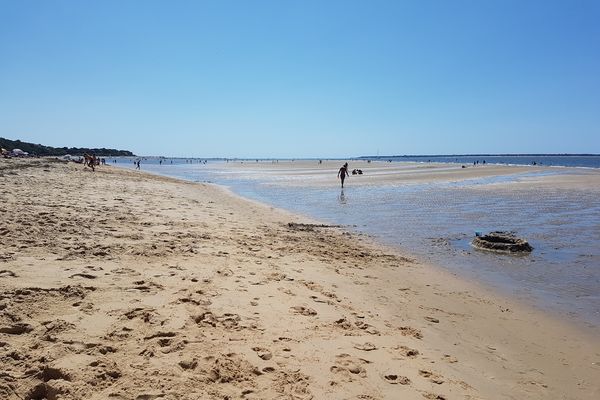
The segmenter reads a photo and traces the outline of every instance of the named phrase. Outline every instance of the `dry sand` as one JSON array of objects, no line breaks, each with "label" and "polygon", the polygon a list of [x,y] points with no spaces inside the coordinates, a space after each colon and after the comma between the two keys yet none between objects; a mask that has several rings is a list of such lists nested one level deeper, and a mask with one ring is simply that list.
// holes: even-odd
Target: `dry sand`
[{"label": "dry sand", "polygon": [[577,329],[455,277],[434,266],[425,265],[340,228],[312,226],[313,221],[241,199],[216,186],[190,183],[104,166],[92,172],[78,165],[42,160],[0,160],[0,399],[424,399],[600,399],[600,340],[597,332]]}]

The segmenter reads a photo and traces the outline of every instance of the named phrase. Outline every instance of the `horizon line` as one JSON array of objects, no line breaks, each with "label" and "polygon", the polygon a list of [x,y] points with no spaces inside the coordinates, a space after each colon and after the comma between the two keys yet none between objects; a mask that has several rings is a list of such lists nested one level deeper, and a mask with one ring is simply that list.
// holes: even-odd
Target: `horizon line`
[{"label": "horizon line", "polygon": [[492,153],[475,153],[473,154],[424,154],[402,155],[368,155],[344,157],[337,156],[331,157],[291,157],[287,156],[281,157],[243,157],[235,156],[231,157],[219,156],[179,156],[157,155],[144,155],[122,156],[115,156],[110,158],[115,158],[119,157],[128,158],[134,157],[141,158],[167,158],[180,159],[235,160],[320,160],[342,160],[347,159],[351,160],[364,159],[411,158],[442,157],[547,157],[551,156],[568,157],[600,157],[600,153],[500,153],[496,154]]},{"label": "horizon line", "polygon": [[356,157],[359,158],[377,158],[402,157],[406,158],[411,157],[460,157],[487,156],[554,156],[568,156],[566,157],[575,156],[600,156],[600,153],[475,153],[473,154],[423,154],[401,155],[384,155],[386,156],[378,155],[367,155]]}]

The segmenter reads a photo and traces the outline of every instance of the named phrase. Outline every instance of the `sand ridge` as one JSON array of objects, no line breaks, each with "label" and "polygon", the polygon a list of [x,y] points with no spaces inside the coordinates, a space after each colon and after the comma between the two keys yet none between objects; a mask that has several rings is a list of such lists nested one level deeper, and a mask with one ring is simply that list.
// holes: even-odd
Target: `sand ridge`
[{"label": "sand ridge", "polygon": [[43,160],[0,160],[0,213],[0,399],[313,399],[596,398],[600,393],[598,382],[600,354],[597,337],[589,337],[503,299],[499,299],[434,268],[374,244],[359,235],[237,198],[216,186],[190,183],[104,166],[93,173],[79,165]]}]

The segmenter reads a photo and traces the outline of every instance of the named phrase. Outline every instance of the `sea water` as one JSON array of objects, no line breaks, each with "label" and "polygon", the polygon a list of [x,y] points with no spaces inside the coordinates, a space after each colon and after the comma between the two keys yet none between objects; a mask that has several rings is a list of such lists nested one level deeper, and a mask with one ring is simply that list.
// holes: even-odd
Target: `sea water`
[{"label": "sea water", "polygon": [[[456,182],[437,182],[372,186],[349,183],[345,189],[311,184],[310,175],[302,175],[302,185],[288,183],[293,177],[252,169],[251,163],[243,170],[225,168],[225,162],[194,163],[183,160],[167,160],[160,166],[156,160],[146,160],[142,165],[143,170],[193,181],[217,183],[228,187],[237,194],[334,224],[339,224],[374,237],[381,242],[448,269],[459,275],[475,279],[504,293],[556,313],[566,314],[576,320],[600,328],[600,188],[568,191],[544,187],[534,189],[518,186],[501,185],[540,174],[555,174],[568,173],[568,169],[545,170],[531,173],[473,179]],[[487,232],[493,230],[513,231],[526,238],[535,249],[530,255],[517,256],[485,252],[470,247],[476,231]],[[133,164],[129,159],[125,165],[132,168]]]},{"label": "sea water", "polygon": [[539,165],[552,166],[575,167],[600,168],[600,155],[567,155],[534,154],[530,155],[455,155],[395,156],[387,157],[383,156],[365,157],[359,159],[365,159],[398,162],[396,161],[431,162],[469,164],[476,163],[518,165]]}]

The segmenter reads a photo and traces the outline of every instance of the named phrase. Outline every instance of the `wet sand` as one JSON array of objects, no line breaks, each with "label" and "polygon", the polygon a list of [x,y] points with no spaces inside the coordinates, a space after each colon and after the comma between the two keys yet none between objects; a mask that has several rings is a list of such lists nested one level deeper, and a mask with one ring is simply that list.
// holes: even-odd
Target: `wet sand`
[{"label": "wet sand", "polygon": [[598,331],[577,329],[432,266],[371,242],[368,238],[236,197],[218,186],[186,182],[108,166],[98,167],[95,174],[79,165],[40,160],[0,160],[0,363],[0,399],[268,399],[462,399],[597,399],[600,395],[600,341]]},{"label": "wet sand", "polygon": [[[355,181],[355,185],[368,186],[415,184],[437,182],[458,182],[467,180],[491,178],[501,176],[517,176],[522,175],[531,181],[542,182],[547,182],[552,185],[574,185],[578,187],[583,187],[600,183],[600,171],[592,169],[537,166],[500,165],[492,164],[482,165],[462,164],[444,163],[389,162],[375,161],[370,163],[365,160],[349,160],[349,174],[355,169],[363,170],[363,175],[350,175],[345,182],[349,188]],[[285,177],[285,184],[307,186],[331,186],[340,183],[335,174],[344,161],[338,160],[324,160],[321,165],[315,160],[282,160],[277,162],[267,161],[233,161],[219,165],[219,169],[240,174],[246,177]],[[557,171],[567,176],[555,175]],[[552,175],[552,179],[544,175]]]}]

